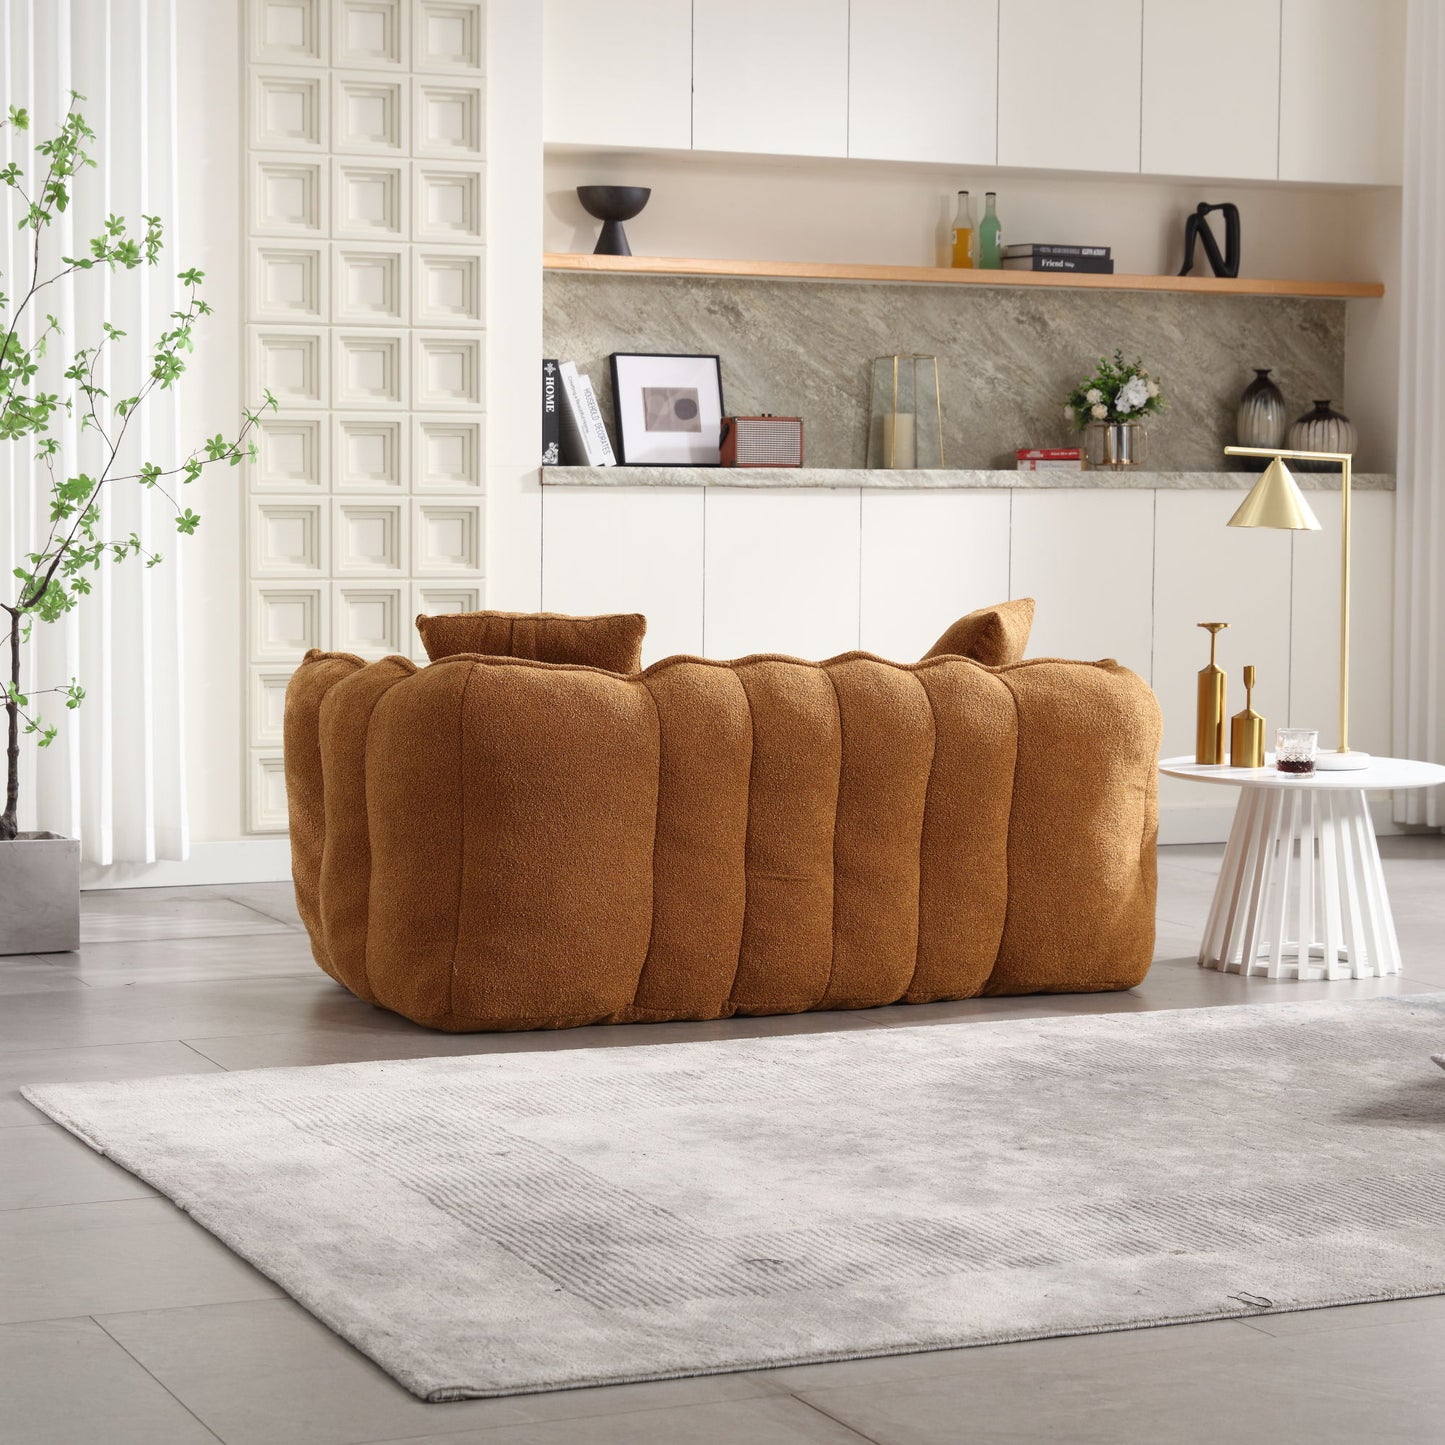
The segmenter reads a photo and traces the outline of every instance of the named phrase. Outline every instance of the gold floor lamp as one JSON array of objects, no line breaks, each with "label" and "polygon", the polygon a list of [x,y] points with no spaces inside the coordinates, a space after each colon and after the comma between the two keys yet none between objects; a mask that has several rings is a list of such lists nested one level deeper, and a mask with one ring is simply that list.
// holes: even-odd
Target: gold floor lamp
[{"label": "gold floor lamp", "polygon": [[1348,682],[1349,678],[1351,478],[1352,454],[1238,446],[1226,446],[1225,454],[1271,458],[1270,464],[1229,521],[1229,526],[1322,531],[1320,523],[1283,461],[1287,459],[1337,463],[1342,470],[1342,510],[1339,741],[1336,751],[1320,750],[1316,765],[1319,770],[1361,769],[1370,766],[1370,754],[1350,749],[1348,739]]}]

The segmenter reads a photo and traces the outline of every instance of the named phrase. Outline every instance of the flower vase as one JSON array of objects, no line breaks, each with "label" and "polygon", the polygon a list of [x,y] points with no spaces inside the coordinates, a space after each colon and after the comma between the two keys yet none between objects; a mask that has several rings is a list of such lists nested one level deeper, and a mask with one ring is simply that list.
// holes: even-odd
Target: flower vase
[{"label": "flower vase", "polygon": [[1147,457],[1147,429],[1139,422],[1112,423],[1096,421],[1088,423],[1083,432],[1085,457],[1089,468],[1119,470],[1141,465]]}]

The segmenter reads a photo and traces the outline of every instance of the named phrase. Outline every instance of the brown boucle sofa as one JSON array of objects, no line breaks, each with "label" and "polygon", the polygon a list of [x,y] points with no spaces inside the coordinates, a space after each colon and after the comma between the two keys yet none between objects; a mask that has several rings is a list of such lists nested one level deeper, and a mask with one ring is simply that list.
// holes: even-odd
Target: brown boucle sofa
[{"label": "brown boucle sofa", "polygon": [[768,655],[727,662],[675,656],[635,673],[466,653],[419,668],[399,656],[368,664],[353,656],[311,652],[292,679],[286,705],[286,763],[297,901],[320,967],[357,995],[427,1026],[453,1031],[530,1029],[595,1023],[717,1018],[1012,994],[1125,989],[1141,981],[1151,961],[1155,891],[1157,704],[1144,681],[1118,664],[1033,659],[997,669],[947,654],[905,666],[855,652],[820,663]]}]

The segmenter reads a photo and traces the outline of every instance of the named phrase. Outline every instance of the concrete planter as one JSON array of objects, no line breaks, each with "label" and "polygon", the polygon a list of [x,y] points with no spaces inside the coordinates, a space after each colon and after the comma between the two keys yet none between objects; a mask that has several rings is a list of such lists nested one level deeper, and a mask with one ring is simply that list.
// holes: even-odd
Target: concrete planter
[{"label": "concrete planter", "polygon": [[79,948],[79,841],[51,833],[21,833],[16,839],[0,841],[0,955],[73,951]]}]

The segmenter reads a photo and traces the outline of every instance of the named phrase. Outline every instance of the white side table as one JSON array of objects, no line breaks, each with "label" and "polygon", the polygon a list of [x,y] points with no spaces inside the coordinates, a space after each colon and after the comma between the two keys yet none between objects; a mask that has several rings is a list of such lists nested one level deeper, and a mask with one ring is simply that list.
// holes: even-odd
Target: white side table
[{"label": "white side table", "polygon": [[1305,778],[1277,773],[1271,757],[1263,769],[1198,764],[1188,758],[1165,759],[1159,769],[1168,776],[1239,787],[1241,792],[1198,957],[1201,966],[1242,974],[1305,980],[1382,976],[1401,972],[1399,950],[1374,831],[1367,807],[1367,792],[1432,786],[1445,783],[1445,765],[1378,757],[1364,770],[1318,772]]}]

